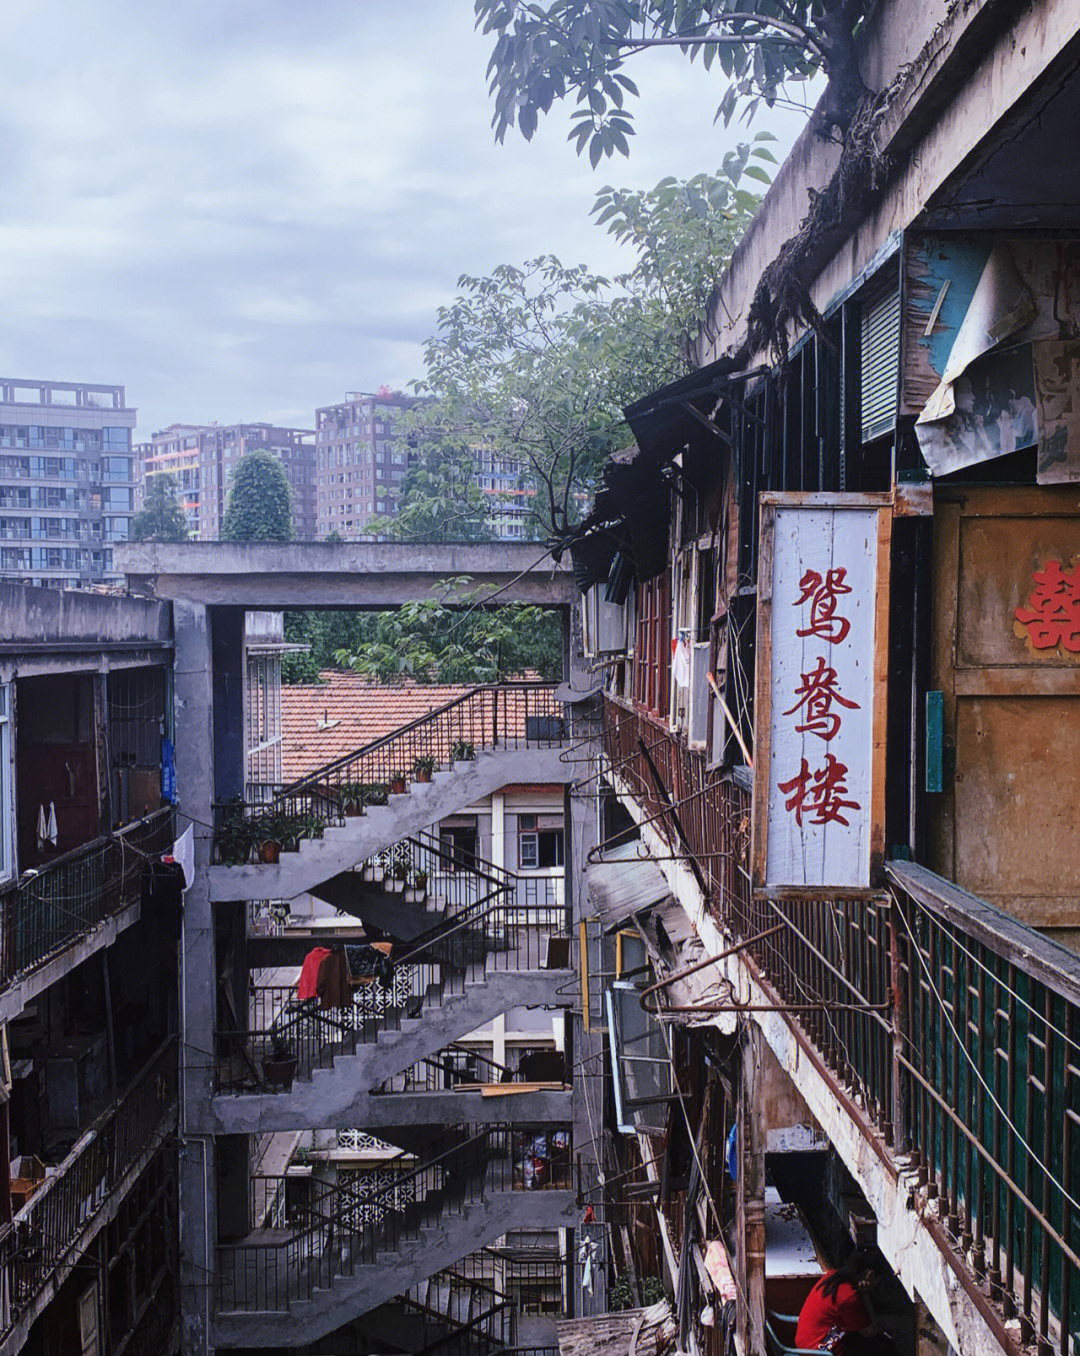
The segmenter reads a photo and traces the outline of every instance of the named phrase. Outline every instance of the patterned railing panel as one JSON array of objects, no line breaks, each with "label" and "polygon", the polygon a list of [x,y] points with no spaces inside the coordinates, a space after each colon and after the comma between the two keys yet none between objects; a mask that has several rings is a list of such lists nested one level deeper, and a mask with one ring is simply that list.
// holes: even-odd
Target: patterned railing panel
[{"label": "patterned railing panel", "polygon": [[115,833],[86,844],[21,877],[0,891],[0,984],[9,983],[52,958],[103,921],[140,901],[147,878],[147,856],[159,856],[172,846],[174,834],[173,810],[167,807]]}]

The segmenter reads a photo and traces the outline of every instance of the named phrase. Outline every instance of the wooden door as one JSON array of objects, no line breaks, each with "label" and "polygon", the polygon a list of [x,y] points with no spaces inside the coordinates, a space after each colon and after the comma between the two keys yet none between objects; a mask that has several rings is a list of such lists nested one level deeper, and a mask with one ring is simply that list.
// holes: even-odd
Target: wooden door
[{"label": "wooden door", "polygon": [[[944,731],[948,755],[943,792],[929,796],[933,866],[950,879],[1076,949],[1080,949],[1080,572],[1080,494],[1074,489],[987,489],[938,492],[935,513],[935,595],[934,684],[944,693]],[[948,775],[953,750],[956,770]]]}]

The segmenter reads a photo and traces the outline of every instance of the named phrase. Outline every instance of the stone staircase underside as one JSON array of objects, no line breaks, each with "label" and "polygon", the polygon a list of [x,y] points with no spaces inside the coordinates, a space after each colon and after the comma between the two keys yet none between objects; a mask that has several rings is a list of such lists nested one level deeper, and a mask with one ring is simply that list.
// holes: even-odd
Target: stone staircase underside
[{"label": "stone staircase underside", "polygon": [[214,1347],[292,1347],[314,1341],[403,1292],[511,1230],[571,1227],[578,1213],[572,1190],[495,1191],[458,1213],[443,1216],[435,1227],[421,1231],[420,1237],[404,1241],[399,1250],[380,1254],[376,1263],[357,1266],[352,1274],[337,1277],[330,1288],[316,1291],[312,1299],[294,1302],[288,1310],[215,1314],[211,1337]]},{"label": "stone staircase underside", "polygon": [[279,863],[210,867],[210,898],[216,902],[274,899],[291,900],[407,837],[513,783],[567,783],[574,775],[572,763],[561,760],[561,746],[480,750],[474,760],[455,763],[453,769],[437,772],[430,783],[412,783],[407,794],[391,796],[386,806],[370,806],[364,815],[346,820],[342,826],[328,826],[322,839],[301,841],[298,852],[282,853]]},{"label": "stone staircase underside", "polygon": [[[377,1103],[398,1099],[406,1094],[372,1095],[372,1090],[421,1059],[434,1054],[499,1015],[517,1007],[569,1007],[574,1001],[572,970],[490,970],[482,982],[466,984],[464,992],[446,997],[441,1005],[425,1008],[422,1017],[398,1030],[383,1030],[376,1041],[358,1047],[355,1053],[338,1056],[331,1067],[314,1069],[310,1081],[297,1080],[289,1092],[216,1095],[206,1110],[206,1123],[202,1125],[203,1108],[189,1107],[189,1123],[200,1133],[258,1133],[271,1130],[335,1128],[347,1125],[368,1127],[367,1107],[378,1116]],[[448,1098],[453,1099],[451,1121],[469,1120],[456,1109],[482,1102],[465,1102],[466,1093],[429,1094],[445,1112]],[[501,1119],[486,1113],[507,1099],[482,1098],[484,1111],[476,1120]],[[386,1112],[392,1122],[401,1124],[401,1111]],[[524,1120],[524,1113],[500,1109]],[[427,1094],[413,1094],[414,1101]]]}]

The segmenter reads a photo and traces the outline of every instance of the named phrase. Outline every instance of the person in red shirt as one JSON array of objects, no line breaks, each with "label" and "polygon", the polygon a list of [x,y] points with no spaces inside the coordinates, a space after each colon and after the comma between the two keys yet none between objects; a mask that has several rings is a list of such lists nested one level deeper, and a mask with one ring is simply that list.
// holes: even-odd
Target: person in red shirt
[{"label": "person in red shirt", "polygon": [[860,1248],[844,1266],[825,1274],[810,1291],[800,1313],[795,1338],[795,1347],[805,1351],[825,1351],[837,1356],[868,1356],[871,1351],[885,1353],[895,1350],[888,1338],[880,1337],[867,1297],[882,1275],[883,1264],[875,1248]]}]

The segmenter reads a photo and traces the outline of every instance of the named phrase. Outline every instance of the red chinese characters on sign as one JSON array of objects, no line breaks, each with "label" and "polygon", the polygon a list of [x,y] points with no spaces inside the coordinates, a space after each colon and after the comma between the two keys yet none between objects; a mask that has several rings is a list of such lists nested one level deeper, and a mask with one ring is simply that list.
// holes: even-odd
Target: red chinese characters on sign
[{"label": "red chinese characters on sign", "polygon": [[834,703],[849,709],[858,709],[858,703],[843,696],[837,688],[838,677],[836,669],[826,664],[824,657],[819,655],[816,668],[801,675],[802,681],[794,694],[799,700],[783,714],[790,715],[802,709],[805,722],[795,726],[798,733],[810,732],[818,735],[827,742],[838,733],[841,723],[841,713],[832,709]]},{"label": "red chinese characters on sign", "polygon": [[1037,650],[1051,649],[1060,646],[1072,653],[1080,653],[1080,564],[1067,572],[1063,570],[1061,560],[1049,560],[1043,569],[1033,572],[1034,587],[1029,597],[1028,606],[1015,608],[1015,618],[1025,630],[1033,648]]},{"label": "red chinese characters on sign", "polygon": [[823,825],[834,821],[846,826],[850,823],[842,811],[861,809],[857,802],[842,798],[849,792],[845,781],[849,768],[827,752],[824,767],[811,773],[807,759],[802,757],[800,771],[790,780],[777,785],[786,798],[784,808],[793,813],[799,826],[803,826],[803,815],[807,814],[809,823]]},{"label": "red chinese characters on sign", "polygon": [[[806,757],[801,757],[799,770],[791,778],[776,785],[785,798],[785,809],[794,816],[797,824],[824,825],[833,822],[849,826],[845,811],[862,809],[858,802],[848,798],[848,767],[829,751],[822,767],[812,771]],[[814,733],[828,743],[839,733],[842,723],[842,708],[859,709],[859,704],[841,694],[837,669],[820,654],[814,667],[801,675],[801,684],[794,690],[795,704],[783,713],[788,716],[801,712],[801,722],[794,727],[798,733]],[[852,593],[844,567],[830,568],[824,574],[808,569],[800,580],[800,595],[795,601],[796,608],[810,603],[808,625],[795,631],[798,638],[814,637],[835,646],[844,642],[850,630],[851,621],[840,612],[841,596]]]},{"label": "red chinese characters on sign", "polygon": [[828,569],[824,577],[817,571],[807,569],[800,581],[801,595],[796,602],[796,606],[811,601],[809,625],[796,631],[798,637],[816,636],[834,644],[842,642],[850,631],[850,621],[837,613],[839,596],[852,593],[851,586],[846,583],[846,567]]}]

